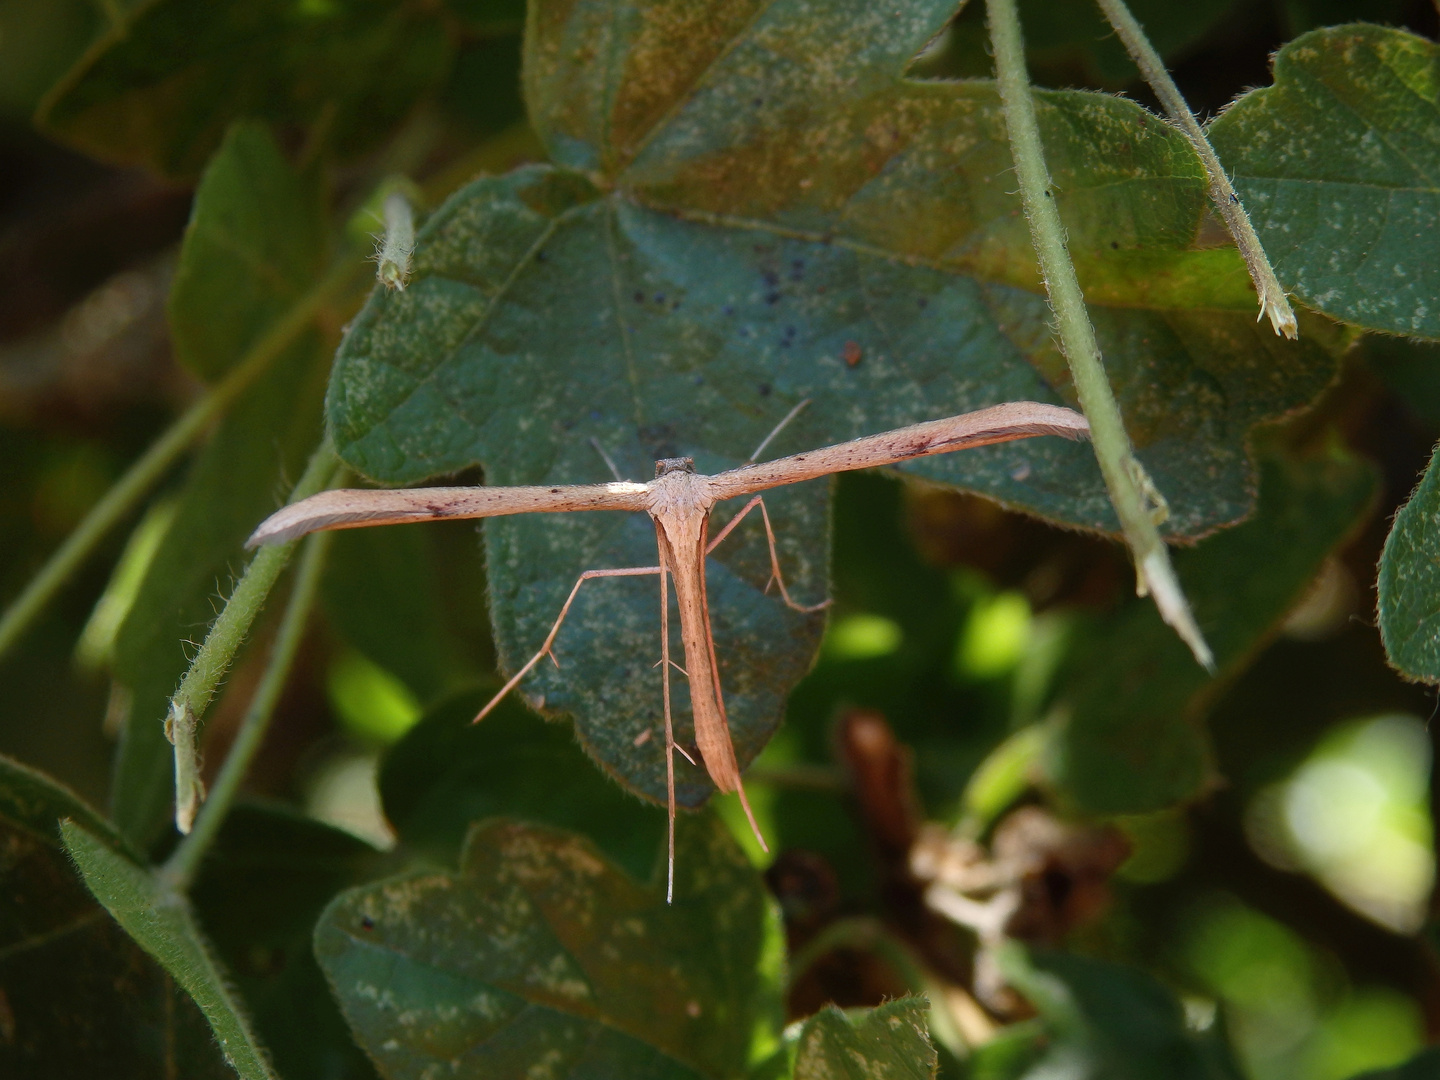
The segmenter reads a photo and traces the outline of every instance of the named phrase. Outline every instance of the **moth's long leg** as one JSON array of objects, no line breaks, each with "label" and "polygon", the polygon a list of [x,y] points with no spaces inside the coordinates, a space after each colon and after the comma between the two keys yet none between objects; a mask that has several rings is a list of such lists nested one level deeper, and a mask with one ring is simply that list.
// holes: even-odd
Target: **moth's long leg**
[{"label": "moth's long leg", "polygon": [[[668,576],[663,564],[660,568],[660,604],[661,616],[663,712],[664,712],[668,826],[667,839],[667,904],[673,903],[675,855],[675,832],[676,808],[673,754],[675,749],[670,692],[670,666],[668,623]],[[662,548],[661,556],[662,564],[664,557]]]},{"label": "moth's long leg", "polygon": [[760,509],[768,542],[773,578],[778,586],[784,602],[794,610],[806,613],[812,613],[828,607],[831,601],[827,599],[815,605],[808,606],[797,603],[790,597],[781,573],[773,528],[762,496],[756,495],[746,505],[716,536],[706,549],[706,554],[710,553],[757,505]]},{"label": "moth's long leg", "polygon": [[597,578],[633,576],[643,576],[660,573],[660,566],[648,567],[588,570],[580,575],[539,651],[504,685],[476,716],[473,723],[477,723],[490,713],[499,702],[526,676],[544,656],[551,655],[551,649],[558,633],[579,590],[586,581]]}]

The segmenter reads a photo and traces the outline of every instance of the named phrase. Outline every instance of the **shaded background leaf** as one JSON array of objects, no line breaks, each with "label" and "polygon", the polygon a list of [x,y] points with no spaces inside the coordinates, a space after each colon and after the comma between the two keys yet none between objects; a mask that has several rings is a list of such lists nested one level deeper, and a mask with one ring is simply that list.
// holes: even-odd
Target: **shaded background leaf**
[{"label": "shaded background leaf", "polygon": [[54,781],[7,758],[0,758],[0,1008],[3,1012],[5,1037],[0,1039],[0,1071],[16,1080],[93,1075],[140,1079],[163,1075],[168,1067],[206,1080],[233,1077],[200,1011],[163,969],[134,943],[84,888],[60,842],[59,823],[63,818],[78,821],[118,849],[123,843],[92,809]]},{"label": "shaded background leaf", "polygon": [[[1199,794],[1212,777],[1202,719],[1220,687],[1191,664],[1183,648],[1174,653],[1151,604],[1129,603],[1103,623],[1080,629],[1076,647],[1058,678],[1055,701],[1063,716],[1047,756],[1046,773],[1065,795],[1090,812],[1133,813],[1156,810]],[[1292,455],[1274,441],[1262,461],[1261,492],[1254,518],[1175,555],[1175,566],[1209,641],[1213,643],[1222,677],[1233,677],[1303,595],[1331,551],[1354,533],[1373,505],[1376,478],[1367,464],[1341,454]]]},{"label": "shaded background leaf", "polygon": [[298,6],[285,0],[239,0],[200,8],[174,0],[150,0],[93,47],[40,107],[40,122],[49,132],[94,156],[117,163],[142,164],[168,177],[192,177],[202,170],[232,120],[248,116],[315,127],[314,135],[345,153],[362,152],[404,115],[445,69],[450,45],[442,26],[414,3],[395,5],[382,0]]},{"label": "shaded background leaf", "polygon": [[252,1015],[255,1027],[273,1058],[277,1073],[288,1080],[317,1080],[374,1076],[368,1061],[355,1044],[317,964],[312,947],[313,928],[321,910],[339,890],[373,876],[384,866],[381,854],[361,840],[282,807],[247,802],[232,809],[191,893],[196,916]]},{"label": "shaded background leaf", "polygon": [[444,865],[457,865],[463,841],[474,822],[493,816],[519,817],[581,833],[634,878],[641,881],[649,875],[666,826],[663,812],[629,796],[599,773],[580,750],[568,725],[546,723],[513,701],[504,701],[480,725],[471,722],[494,691],[468,691],[435,707],[386,754],[378,780],[385,813],[407,849]]},{"label": "shaded background leaf", "polygon": [[205,1014],[226,1062],[245,1080],[275,1080],[276,1076],[242,1004],[216,960],[185,898],[165,891],[152,874],[69,820],[60,824],[60,834],[67,853],[75,861],[88,888],[125,931],[169,972]]}]

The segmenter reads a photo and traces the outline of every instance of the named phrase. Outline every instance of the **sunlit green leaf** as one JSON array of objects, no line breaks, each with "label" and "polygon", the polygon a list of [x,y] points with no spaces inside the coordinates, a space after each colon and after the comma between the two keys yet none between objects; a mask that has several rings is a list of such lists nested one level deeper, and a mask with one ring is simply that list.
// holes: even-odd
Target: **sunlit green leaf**
[{"label": "sunlit green leaf", "polygon": [[1366,328],[1440,339],[1440,144],[1434,133],[1440,118],[1440,54],[1435,43],[1408,33],[1361,23],[1314,31],[1286,44],[1274,61],[1274,86],[1249,92],[1210,127],[1210,136],[1244,201],[1281,283],[1304,303],[1334,317]]},{"label": "sunlit green leaf", "polygon": [[38,120],[52,133],[92,155],[121,164],[141,164],[171,177],[191,177],[199,172],[233,120],[247,116],[313,126],[311,134],[348,153],[371,147],[407,115],[416,100],[445,70],[449,47],[442,25],[419,4],[369,0],[224,0],[197,5],[186,0],[150,0],[99,41],[42,103]]},{"label": "sunlit green leaf", "polygon": [[249,1018],[196,922],[186,899],[161,888],[153,875],[74,822],[66,820],[59,829],[67,852],[78,866],[88,888],[125,931],[186,990],[209,1022],[223,1056],[243,1080],[277,1080]]},{"label": "sunlit green leaf", "polygon": [[7,758],[0,758],[0,1007],[6,1019],[0,1041],[0,1075],[19,1080],[80,1076],[149,1077],[166,1075],[167,1067],[186,1076],[215,1080],[232,1077],[199,1010],[162,969],[133,943],[86,890],[60,843],[59,821],[76,821],[118,851],[124,843],[92,808],[49,778]]},{"label": "sunlit green leaf", "polygon": [[262,124],[245,123],[234,126],[208,165],[198,189],[167,306],[177,359],[198,376],[210,381],[228,370],[315,284],[326,257],[324,209],[317,175],[302,175],[291,168]]},{"label": "sunlit green leaf", "polygon": [[1406,677],[1432,683],[1440,682],[1440,450],[1436,451],[1417,489],[1396,516],[1381,557],[1377,587],[1380,631],[1390,660]]},{"label": "sunlit green leaf", "polygon": [[680,821],[675,904],[665,903],[663,872],[643,886],[624,875],[581,838],[552,829],[495,819],[476,826],[457,873],[420,872],[341,893],[315,929],[317,954],[357,1038],[388,1080],[427,1076],[441,1067],[450,1075],[500,1080],[540,1074],[685,1078],[734,1076],[744,1071],[755,1049],[768,1051],[779,1036],[779,926],[760,880],[717,822],[685,816]]},{"label": "sunlit green leaf", "polygon": [[1059,675],[1057,703],[1063,721],[1049,749],[1046,770],[1065,795],[1091,811],[1123,813],[1154,811],[1198,794],[1208,780],[1208,741],[1201,726],[1206,710],[1227,678],[1240,670],[1313,581],[1327,555],[1353,532],[1369,509],[1376,488],[1372,469],[1357,459],[1336,455],[1297,460],[1276,446],[1263,458],[1259,502],[1253,519],[1174,554],[1175,566],[1200,624],[1215,651],[1222,679],[1211,679],[1172,635],[1166,635],[1153,605],[1135,600],[1098,623],[1076,631],[1077,646]]}]

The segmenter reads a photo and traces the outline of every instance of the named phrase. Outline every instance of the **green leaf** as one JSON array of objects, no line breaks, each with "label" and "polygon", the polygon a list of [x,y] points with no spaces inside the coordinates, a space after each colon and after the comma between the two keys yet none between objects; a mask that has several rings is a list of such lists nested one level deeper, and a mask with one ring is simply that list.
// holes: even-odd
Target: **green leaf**
[{"label": "green leaf", "polygon": [[151,874],[72,821],[65,820],[59,829],[66,850],[77,864],[88,888],[127,933],[164,967],[189,994],[209,1022],[226,1060],[244,1080],[277,1080],[252,1025],[199,928],[185,898],[162,888]]},{"label": "green leaf", "polygon": [[647,876],[665,829],[664,815],[631,797],[596,772],[579,749],[568,726],[545,722],[513,702],[503,702],[480,725],[471,722],[491,695],[486,691],[466,693],[436,707],[387,754],[378,777],[385,813],[407,847],[449,865],[455,863],[468,830],[475,821],[492,816],[516,816],[582,833],[634,877]]},{"label": "green leaf", "polygon": [[792,1077],[796,1080],[865,1080],[882,1077],[889,1080],[929,1080],[936,1075],[937,1054],[929,1039],[927,1022],[928,1004],[923,998],[905,997],[862,1012],[858,1015],[848,1014],[832,1005],[806,1020],[795,1043]]},{"label": "green leaf", "polygon": [[211,381],[233,366],[313,286],[323,268],[326,251],[324,208],[317,174],[302,175],[290,168],[265,127],[252,122],[235,125],[208,165],[197,190],[168,304],[176,358],[198,377]]},{"label": "green leaf", "polygon": [[1228,1048],[1211,1035],[1196,1035],[1187,1028],[1182,1007],[1171,992],[1146,973],[1119,965],[1060,952],[1035,952],[1027,955],[1021,946],[1011,943],[1001,952],[1001,965],[1008,981],[1030,999],[1048,1029],[1052,1049],[1029,1076],[1059,1074],[1119,1080],[1241,1080]]},{"label": "green leaf", "polygon": [[1406,1063],[1393,1068],[1370,1071],[1355,1076],[1350,1080],[1431,1080],[1440,1073],[1440,1048],[1431,1048],[1420,1053]]},{"label": "green leaf", "polygon": [[1429,683],[1440,683],[1440,448],[1438,446],[1418,487],[1396,516],[1381,556],[1377,583],[1379,626],[1389,661],[1408,678]]},{"label": "green leaf", "polygon": [[250,117],[310,126],[311,133],[348,155],[365,151],[387,136],[446,69],[450,47],[441,23],[419,4],[397,4],[384,0],[347,0],[343,3],[284,0],[220,0],[199,5],[183,0],[150,0],[99,41],[42,103],[37,120],[49,132],[88,154],[119,164],[145,166],[170,177],[187,178],[198,173],[234,119]]},{"label": "green leaf", "polygon": [[174,519],[155,556],[116,641],[115,679],[129,690],[130,707],[121,738],[112,793],[114,819],[122,832],[138,849],[147,850],[165,829],[173,797],[173,751],[162,730],[169,698],[188,666],[187,644],[200,641],[219,608],[219,602],[247,558],[242,544],[256,524],[275,508],[286,479],[300,476],[307,456],[319,439],[318,418],[326,361],[318,334],[306,334],[237,401],[195,464],[177,503]]},{"label": "green leaf", "polygon": [[[420,231],[409,289],[371,298],[338,354],[327,410],[339,453],[360,471],[384,483],[409,483],[480,463],[491,485],[608,480],[596,442],[628,479],[647,479],[656,458],[686,454],[706,473],[737,465],[799,400],[812,402],[769,450],[777,455],[1010,399],[1065,400],[1069,371],[1052,338],[1029,236],[1010,186],[1011,159],[994,85],[903,80],[905,64],[953,12],[950,0],[910,4],[901,16],[855,0],[824,6],[734,0],[663,19],[608,5],[537,3],[526,42],[526,93],[532,121],[558,164],[480,181],[456,194]],[[1183,137],[1134,104],[1096,93],[1045,94],[1040,109],[1057,190],[1111,373],[1146,465],[1171,501],[1171,530],[1188,536],[1244,516],[1254,487],[1244,439],[1254,422],[1306,403],[1329,380],[1334,362],[1310,341],[1294,347],[1253,326],[1253,294],[1234,250],[1195,248],[1206,210],[1203,173]],[[587,584],[556,647],[563,671],[539,673],[526,687],[550,711],[574,714],[588,750],[632,789],[654,799],[664,790],[659,742],[634,744],[660,715],[654,585],[634,580]],[[812,660],[821,620],[797,615],[763,594],[770,572],[758,529],[748,529],[710,562],[717,640],[739,760],[745,765],[773,732],[785,694]],[[654,563],[650,523],[591,514],[486,523],[499,657],[511,671],[532,655],[582,569]],[[916,463],[911,470],[1073,524],[1109,528],[1115,523],[1089,448],[1045,439]],[[823,598],[828,491],[815,484],[768,496],[787,580],[809,603]],[[692,804],[711,790],[705,776],[682,765],[681,798]]]},{"label": "green leaf", "polygon": [[1250,92],[1211,125],[1209,135],[1235,183],[1282,284],[1307,305],[1343,321],[1371,329],[1440,339],[1440,146],[1433,133],[1440,120],[1440,54],[1435,43],[1408,33],[1360,23],[1314,31],[1287,44],[1274,59],[1274,86]]},{"label": "green leaf", "polygon": [[214,1080],[232,1076],[203,1017],[188,996],[105,913],[77,878],[59,840],[59,821],[65,817],[81,823],[117,851],[123,842],[95,811],[54,780],[7,758],[0,757],[0,972],[0,1005],[6,1018],[4,1039],[0,1039],[0,1075],[21,1080],[74,1076],[143,1077],[177,1075]]},{"label": "green leaf", "polygon": [[355,837],[279,807],[240,803],[230,812],[191,892],[196,914],[252,1013],[254,1025],[272,1055],[277,1073],[288,1079],[370,1076],[369,1064],[353,1041],[315,960],[311,940],[316,918],[337,892],[373,874],[381,859],[380,853]]},{"label": "green leaf", "polygon": [[1315,578],[1326,556],[1347,538],[1369,513],[1377,486],[1373,469],[1362,461],[1336,453],[1306,460],[1289,455],[1273,442],[1263,457],[1258,510],[1248,522],[1174,554],[1175,566],[1201,626],[1215,650],[1221,678],[1214,680],[1194,665],[1185,647],[1165,631],[1152,604],[1137,600],[1075,636],[1081,643],[1065,662],[1058,680],[1057,708],[1064,719],[1047,750],[1046,774],[1079,807],[1100,813],[1137,813],[1160,809],[1198,794],[1209,779],[1208,742],[1201,726],[1206,712],[1222,687],[1244,667]]},{"label": "green leaf", "polygon": [[779,1037],[782,936],[776,914],[756,873],[714,819],[680,818],[674,906],[665,904],[663,874],[640,886],[606,861],[590,843],[570,833],[504,820],[482,822],[472,833],[457,874],[420,872],[341,893],[316,927],[315,950],[357,1038],[389,1080],[430,1075],[432,1070],[497,1080],[540,1074],[692,1078],[742,1074],[755,1052],[768,1052]]}]

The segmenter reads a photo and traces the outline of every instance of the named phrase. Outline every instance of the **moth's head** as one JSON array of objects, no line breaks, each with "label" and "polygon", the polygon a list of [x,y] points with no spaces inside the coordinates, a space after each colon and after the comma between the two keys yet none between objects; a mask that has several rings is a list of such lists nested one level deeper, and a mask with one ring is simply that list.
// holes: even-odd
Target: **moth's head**
[{"label": "moth's head", "polygon": [[695,471],[693,459],[688,457],[660,459],[655,462],[655,474],[657,478],[673,473],[682,473],[693,474]]}]

